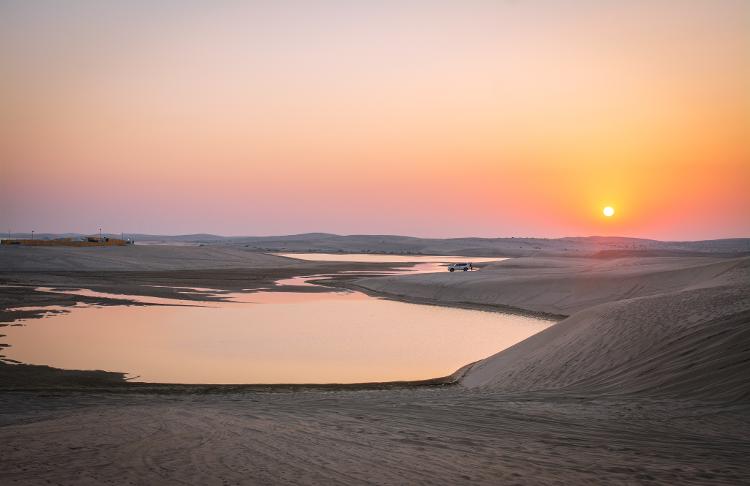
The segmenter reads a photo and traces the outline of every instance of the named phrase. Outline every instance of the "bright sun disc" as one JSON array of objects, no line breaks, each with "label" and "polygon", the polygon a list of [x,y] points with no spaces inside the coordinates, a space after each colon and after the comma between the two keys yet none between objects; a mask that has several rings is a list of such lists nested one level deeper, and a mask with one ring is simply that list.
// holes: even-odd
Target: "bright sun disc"
[{"label": "bright sun disc", "polygon": [[610,217],[614,215],[615,211],[613,207],[609,206],[603,208],[603,213],[606,217]]}]

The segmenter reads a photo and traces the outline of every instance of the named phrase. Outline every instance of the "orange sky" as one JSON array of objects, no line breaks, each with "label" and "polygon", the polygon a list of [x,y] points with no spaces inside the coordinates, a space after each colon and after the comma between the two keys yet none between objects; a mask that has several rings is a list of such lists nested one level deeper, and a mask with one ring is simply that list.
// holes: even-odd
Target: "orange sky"
[{"label": "orange sky", "polygon": [[[392,233],[425,236],[563,236],[601,234],[676,239],[700,239],[750,235],[750,3],[743,1],[527,1],[405,2],[258,2],[240,7],[237,2],[2,2],[0,16],[0,230],[145,232],[167,234],[200,232],[253,235],[324,231],[340,233]],[[617,208],[613,219],[600,216],[605,204]]]}]

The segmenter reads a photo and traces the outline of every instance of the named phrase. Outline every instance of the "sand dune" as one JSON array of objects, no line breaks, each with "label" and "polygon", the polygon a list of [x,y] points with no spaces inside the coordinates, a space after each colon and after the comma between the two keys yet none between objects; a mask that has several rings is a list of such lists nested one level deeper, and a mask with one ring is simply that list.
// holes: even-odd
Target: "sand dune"
[{"label": "sand dune", "polygon": [[707,289],[694,289],[603,304],[575,314],[557,325],[473,366],[461,380],[465,386],[489,386],[494,389],[517,391],[564,389],[568,392],[604,394],[640,393],[677,395],[727,400],[750,399],[750,309],[749,288],[718,287]]},{"label": "sand dune", "polygon": [[485,387],[502,391],[563,390],[567,393],[676,395],[726,400],[750,400],[750,284],[750,257],[726,260],[669,258],[612,260],[604,262],[590,259],[537,259],[500,262],[473,274],[441,274],[408,276],[397,280],[388,277],[358,281],[365,287],[399,294],[444,301],[504,305],[551,313],[573,313],[570,317],[540,333],[463,371],[462,384],[468,387]]}]

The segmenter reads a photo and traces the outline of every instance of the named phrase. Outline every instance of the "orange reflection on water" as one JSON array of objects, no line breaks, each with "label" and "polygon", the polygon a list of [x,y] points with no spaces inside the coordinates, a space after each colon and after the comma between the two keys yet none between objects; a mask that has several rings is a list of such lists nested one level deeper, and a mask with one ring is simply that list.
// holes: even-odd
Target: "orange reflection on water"
[{"label": "orange reflection on water", "polygon": [[7,357],[28,363],[43,364],[69,369],[98,369],[127,372],[140,381],[174,383],[342,383],[423,379],[447,375],[465,364],[490,355],[548,327],[552,322],[519,316],[441,307],[409,304],[372,298],[360,293],[307,293],[259,292],[245,295],[246,303],[225,303],[215,307],[162,306],[136,307],[123,306],[74,308],[70,313],[27,322],[24,327],[6,327]]}]

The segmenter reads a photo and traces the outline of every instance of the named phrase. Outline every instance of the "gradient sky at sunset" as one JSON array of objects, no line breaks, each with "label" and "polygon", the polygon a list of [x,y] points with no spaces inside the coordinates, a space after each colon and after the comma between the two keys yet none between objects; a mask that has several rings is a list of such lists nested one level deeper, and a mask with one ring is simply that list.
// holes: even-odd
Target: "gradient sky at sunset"
[{"label": "gradient sky at sunset", "polygon": [[[0,1],[0,231],[94,232],[98,230],[168,234],[207,232],[229,235],[258,235],[312,232],[408,234],[418,236],[533,236],[616,235],[676,239],[702,239],[750,235],[750,2],[745,0],[511,1],[159,1]],[[603,206],[615,207],[615,217],[602,217]]]}]

